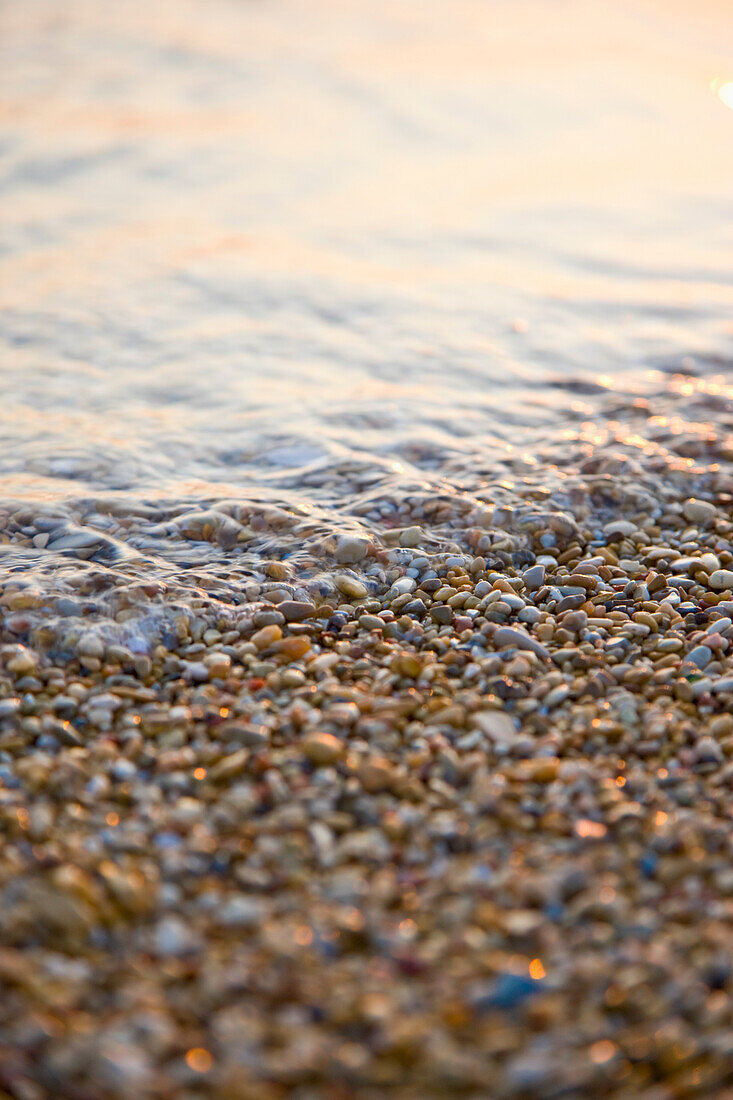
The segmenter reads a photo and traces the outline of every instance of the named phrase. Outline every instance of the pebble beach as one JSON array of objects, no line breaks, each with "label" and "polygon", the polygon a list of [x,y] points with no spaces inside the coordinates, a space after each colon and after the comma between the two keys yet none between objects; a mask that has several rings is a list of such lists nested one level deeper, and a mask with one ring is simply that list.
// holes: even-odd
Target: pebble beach
[{"label": "pebble beach", "polygon": [[0,311],[0,1100],[733,1100],[733,271],[729,182],[733,175],[733,15],[713,0],[608,0],[347,0],[343,1],[146,0],[27,0],[0,10]]},{"label": "pebble beach", "polygon": [[[100,511],[70,520],[20,509],[3,515],[2,553],[13,561],[41,545],[55,565],[30,581],[18,564],[4,576],[0,660],[0,877],[2,1088],[15,1098],[218,1097],[398,1097],[723,1096],[733,1080],[731,789],[733,782],[733,465],[719,445],[720,462],[670,471],[660,494],[603,466],[625,464],[600,450],[562,479],[568,509],[537,485],[499,507],[466,498],[392,503],[388,521],[331,536],[283,510],[234,507],[139,516]],[[168,546],[217,553],[226,569],[154,579],[133,548],[152,523]],[[260,556],[274,540],[301,553]]]}]

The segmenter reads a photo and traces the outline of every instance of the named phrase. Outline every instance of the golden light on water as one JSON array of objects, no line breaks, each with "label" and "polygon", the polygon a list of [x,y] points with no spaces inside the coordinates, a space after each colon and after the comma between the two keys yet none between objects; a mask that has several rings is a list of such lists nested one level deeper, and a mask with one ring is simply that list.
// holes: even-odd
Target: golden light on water
[{"label": "golden light on water", "polygon": [[713,90],[716,92],[722,103],[733,110],[733,81],[722,82],[715,80],[712,85]]}]

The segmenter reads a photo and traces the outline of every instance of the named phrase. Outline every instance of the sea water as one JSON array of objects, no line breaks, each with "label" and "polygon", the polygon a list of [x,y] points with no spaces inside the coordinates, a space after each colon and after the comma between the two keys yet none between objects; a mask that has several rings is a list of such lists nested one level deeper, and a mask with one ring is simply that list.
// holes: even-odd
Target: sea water
[{"label": "sea water", "polygon": [[[713,0],[450,0],[310,0],[166,0],[103,5],[93,0],[25,0],[0,10],[0,171],[2,234],[0,253],[0,495],[7,523],[4,562],[16,572],[53,574],[69,552],[93,559],[76,527],[108,534],[119,562],[129,553],[153,575],[215,562],[220,571],[247,550],[250,574],[260,556],[293,557],[310,534],[353,528],[377,531],[419,497],[494,502],[530,487],[563,504],[564,473],[590,468],[627,481],[688,477],[690,493],[701,491],[733,424],[730,360],[733,329],[733,7]],[[236,518],[250,535],[217,538],[213,527],[184,521],[213,508]],[[299,517],[272,537],[272,516]]]}]

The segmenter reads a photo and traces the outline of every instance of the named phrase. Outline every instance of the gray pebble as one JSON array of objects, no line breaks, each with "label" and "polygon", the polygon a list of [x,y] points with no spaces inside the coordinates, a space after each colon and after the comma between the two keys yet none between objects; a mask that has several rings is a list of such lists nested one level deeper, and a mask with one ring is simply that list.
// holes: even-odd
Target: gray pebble
[{"label": "gray pebble", "polygon": [[540,643],[525,631],[517,628],[503,626],[496,630],[493,640],[496,647],[501,648],[513,646],[522,649],[530,650],[544,659],[550,659],[549,651]]},{"label": "gray pebble", "polygon": [[545,581],[546,570],[544,565],[540,564],[536,564],[523,572],[522,579],[526,588],[530,591],[535,591],[542,587]]},{"label": "gray pebble", "polygon": [[722,763],[724,759],[724,755],[720,746],[712,737],[706,736],[702,736],[696,743],[694,749],[694,755],[697,763]]},{"label": "gray pebble", "polygon": [[352,535],[344,535],[338,541],[336,548],[336,559],[339,564],[347,564],[356,563],[362,561],[366,556],[369,544],[369,540],[364,537]]},{"label": "gray pebble", "polygon": [[236,895],[226,900],[217,914],[219,924],[224,927],[248,929],[260,926],[266,914],[266,907],[264,901],[258,898],[244,895]]},{"label": "gray pebble", "polygon": [[708,665],[712,658],[713,654],[711,649],[705,645],[696,646],[687,656],[686,660],[697,666],[699,669],[703,669]]}]

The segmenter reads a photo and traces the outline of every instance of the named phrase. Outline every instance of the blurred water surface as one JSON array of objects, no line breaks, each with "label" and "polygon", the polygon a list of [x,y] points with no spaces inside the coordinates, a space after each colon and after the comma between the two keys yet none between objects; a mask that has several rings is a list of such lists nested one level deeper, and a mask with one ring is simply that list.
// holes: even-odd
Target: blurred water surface
[{"label": "blurred water surface", "polygon": [[104,493],[148,501],[283,496],[346,511],[356,469],[360,487],[467,486],[499,474],[512,456],[535,468],[571,434],[602,432],[643,397],[660,423],[730,418],[729,364],[733,323],[733,95],[733,6],[712,0],[449,0],[171,0],[100,3],[95,0],[26,0],[0,7],[1,369],[0,462],[4,498],[52,501]]}]

